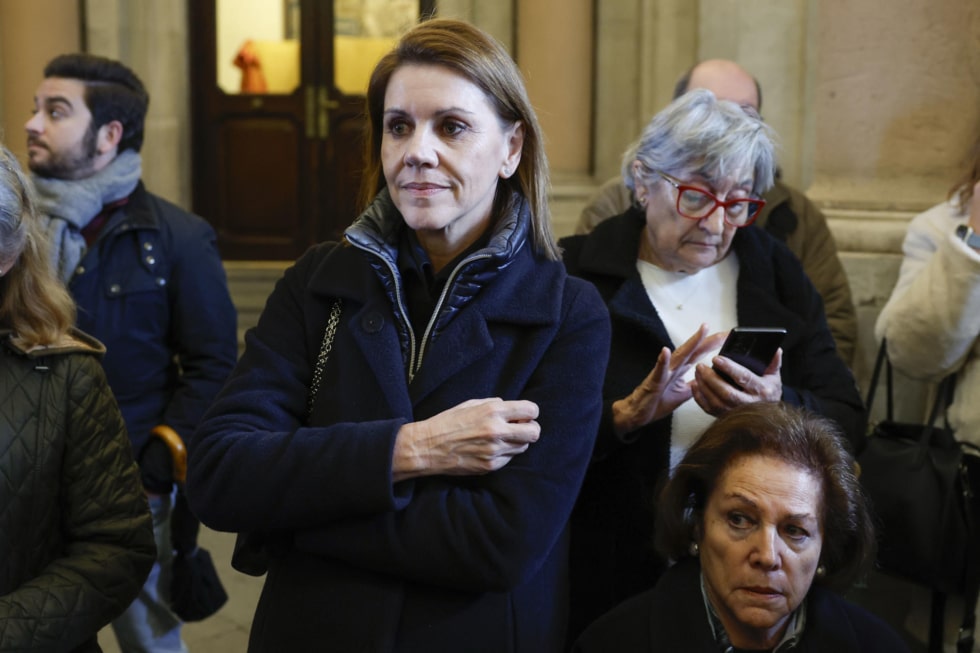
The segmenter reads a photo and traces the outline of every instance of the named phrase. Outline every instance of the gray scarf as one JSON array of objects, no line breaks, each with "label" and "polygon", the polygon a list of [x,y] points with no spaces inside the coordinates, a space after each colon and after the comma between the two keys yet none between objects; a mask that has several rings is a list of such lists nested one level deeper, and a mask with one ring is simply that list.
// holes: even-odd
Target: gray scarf
[{"label": "gray scarf", "polygon": [[128,149],[118,155],[104,168],[87,178],[75,180],[50,178],[33,175],[33,181],[38,193],[42,225],[48,236],[51,262],[57,274],[63,281],[68,282],[86,251],[85,239],[81,232],[102,210],[105,205],[127,197],[134,191],[141,177],[141,158],[138,152]]}]

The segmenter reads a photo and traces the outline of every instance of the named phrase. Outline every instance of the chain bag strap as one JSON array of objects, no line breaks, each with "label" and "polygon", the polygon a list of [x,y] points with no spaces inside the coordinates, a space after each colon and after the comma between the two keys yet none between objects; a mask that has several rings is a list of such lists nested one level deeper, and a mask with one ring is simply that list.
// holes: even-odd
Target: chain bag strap
[{"label": "chain bag strap", "polygon": [[[281,545],[274,534],[262,531],[238,532],[231,560],[232,567],[243,573],[254,576],[261,576],[268,571],[269,562],[275,550]],[[331,351],[339,322],[343,302],[337,297],[332,305],[312,377],[308,396],[306,422],[310,421],[315,400],[321,386],[323,373]]]},{"label": "chain bag strap", "polygon": [[332,305],[321,346],[317,359],[316,366],[312,377],[307,405],[307,423],[311,418],[316,397],[319,391],[324,370],[332,348],[342,309],[342,300],[338,297]]}]

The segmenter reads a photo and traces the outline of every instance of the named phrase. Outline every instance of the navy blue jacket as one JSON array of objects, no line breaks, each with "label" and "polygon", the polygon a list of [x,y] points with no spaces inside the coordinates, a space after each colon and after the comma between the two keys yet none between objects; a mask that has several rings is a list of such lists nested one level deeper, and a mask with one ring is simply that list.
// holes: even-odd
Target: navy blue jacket
[{"label": "navy blue jacket", "polygon": [[87,250],[68,286],[78,306],[78,327],[102,341],[107,349],[103,364],[110,386],[117,399],[137,458],[153,427],[165,423],[187,439],[234,366],[237,355],[236,316],[212,229],[205,221],[146,191],[141,182],[125,204],[111,215],[95,244]]},{"label": "navy blue jacket", "polygon": [[[669,466],[670,418],[661,419],[630,434],[629,444],[613,435],[611,403],[628,395],[650,373],[663,346],[675,348],[645,290],[635,264],[645,217],[641,211],[632,210],[599,224],[590,234],[562,239],[568,271],[594,283],[609,307],[613,332],[610,359],[604,387],[604,409],[595,455],[573,516],[573,629],[574,633],[621,600],[653,585],[664,564],[652,550],[654,514],[652,502]],[[851,441],[859,444],[865,429],[862,401],[853,376],[838,356],[824,314],[822,301],[792,252],[764,231],[753,226],[737,230],[731,245],[740,262],[736,306],[739,326],[779,326],[787,328],[782,361],[783,402],[808,408],[836,420]]]},{"label": "navy blue jacket", "polygon": [[[593,286],[567,276],[561,262],[547,261],[533,253],[526,208],[501,221],[487,246],[462,261],[448,283],[428,337],[412,332],[404,313],[405,300],[396,257],[403,221],[384,193],[347,233],[348,243],[321,245],[306,253],[279,281],[255,329],[249,331],[242,360],[191,441],[188,492],[194,509],[206,525],[225,531],[274,530],[282,542],[272,560],[252,628],[249,651],[559,651],[563,645],[567,604],[567,522],[590,456],[601,411],[601,385],[608,354],[609,317]],[[471,398],[529,399],[540,406],[541,438],[502,469],[482,476],[434,476],[392,483],[392,452],[400,426],[432,416]],[[307,419],[307,400],[315,363],[334,298],[343,300],[340,321],[311,416]],[[409,383],[407,366],[421,355],[421,364]]]},{"label": "navy blue jacket", "polygon": [[[688,558],[667,571],[654,588],[622,603],[588,628],[572,649],[574,653],[719,653],[720,649],[712,634],[699,580],[700,565]],[[889,626],[877,617],[820,586],[812,586],[807,596],[805,629],[792,653],[908,653],[909,648]]]}]

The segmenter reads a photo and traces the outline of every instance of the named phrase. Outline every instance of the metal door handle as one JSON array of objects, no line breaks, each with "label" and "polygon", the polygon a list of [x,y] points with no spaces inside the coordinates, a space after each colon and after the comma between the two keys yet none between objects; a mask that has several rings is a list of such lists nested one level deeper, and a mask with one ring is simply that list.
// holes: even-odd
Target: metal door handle
[{"label": "metal door handle", "polygon": [[330,98],[326,86],[322,85],[318,87],[318,132],[320,140],[326,140],[329,136],[329,111],[337,109],[340,105],[339,101]]}]

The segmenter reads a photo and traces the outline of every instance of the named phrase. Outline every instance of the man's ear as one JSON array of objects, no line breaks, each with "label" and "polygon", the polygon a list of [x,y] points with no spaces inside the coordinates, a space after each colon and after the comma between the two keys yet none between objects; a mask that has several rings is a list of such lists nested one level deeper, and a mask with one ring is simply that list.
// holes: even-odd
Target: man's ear
[{"label": "man's ear", "polygon": [[113,120],[100,127],[97,134],[96,146],[98,154],[104,154],[117,149],[123,136],[123,127],[120,121]]}]

